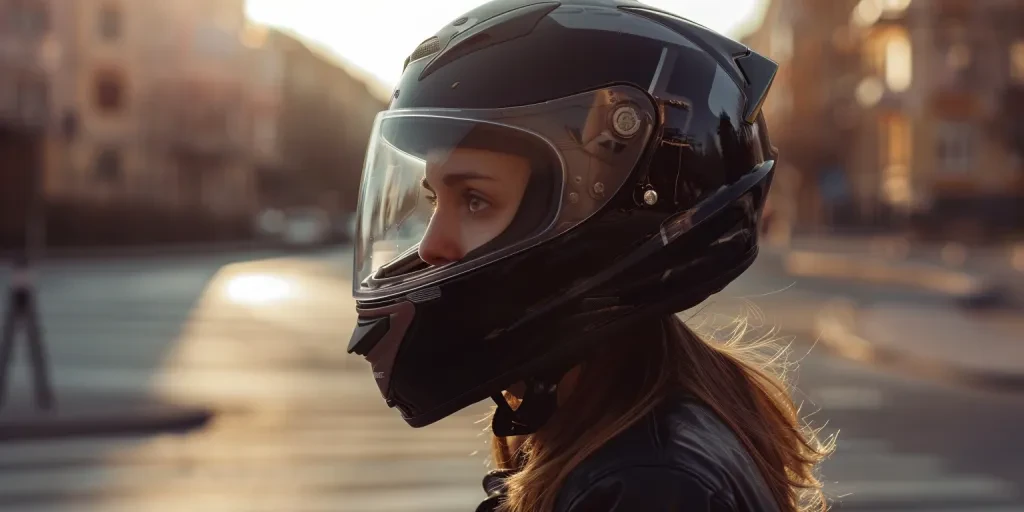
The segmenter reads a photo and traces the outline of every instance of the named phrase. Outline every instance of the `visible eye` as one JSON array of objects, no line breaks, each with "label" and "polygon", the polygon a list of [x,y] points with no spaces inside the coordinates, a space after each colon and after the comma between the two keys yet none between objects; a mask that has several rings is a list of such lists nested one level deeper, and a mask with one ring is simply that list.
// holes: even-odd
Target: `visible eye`
[{"label": "visible eye", "polygon": [[477,213],[491,206],[489,202],[473,192],[467,192],[466,203],[467,208],[471,214]]}]

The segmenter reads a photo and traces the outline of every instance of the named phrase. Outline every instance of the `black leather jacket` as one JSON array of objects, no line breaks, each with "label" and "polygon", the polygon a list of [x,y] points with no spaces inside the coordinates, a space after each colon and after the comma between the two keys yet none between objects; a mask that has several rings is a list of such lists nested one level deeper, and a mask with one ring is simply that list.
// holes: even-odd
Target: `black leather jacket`
[{"label": "black leather jacket", "polygon": [[[571,472],[558,495],[555,512],[639,512],[643,511],[718,512],[779,512],[778,507],[750,455],[733,433],[710,409],[689,399],[671,399],[601,448]],[[489,497],[478,507],[477,512],[492,512],[504,498],[504,480],[511,472],[495,471],[485,476],[484,485]]]}]

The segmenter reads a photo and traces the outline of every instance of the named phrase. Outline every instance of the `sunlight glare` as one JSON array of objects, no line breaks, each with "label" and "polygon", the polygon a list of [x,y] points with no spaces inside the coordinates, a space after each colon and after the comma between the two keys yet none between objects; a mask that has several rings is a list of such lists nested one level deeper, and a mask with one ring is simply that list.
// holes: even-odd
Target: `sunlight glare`
[{"label": "sunlight glare", "polygon": [[265,274],[244,274],[232,278],[225,287],[225,293],[228,299],[238,304],[262,305],[286,300],[294,295],[293,284],[289,281],[277,276]]},{"label": "sunlight glare", "polygon": [[[442,2],[428,2],[421,0],[375,0],[371,2],[339,2],[335,0],[247,0],[247,13],[254,21],[291,29],[326,46],[351,63],[377,78],[387,87],[393,86],[400,76],[404,59],[422,41],[463,13],[485,2],[481,0],[446,0]],[[721,33],[736,36],[750,30],[760,22],[767,4],[765,0],[647,0],[645,4],[681,15]]]}]

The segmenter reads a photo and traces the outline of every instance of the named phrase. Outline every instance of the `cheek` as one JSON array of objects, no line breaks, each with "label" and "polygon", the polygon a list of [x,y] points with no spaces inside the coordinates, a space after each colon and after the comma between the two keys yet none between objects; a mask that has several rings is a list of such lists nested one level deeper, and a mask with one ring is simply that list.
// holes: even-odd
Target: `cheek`
[{"label": "cheek", "polygon": [[493,226],[486,223],[477,221],[465,226],[463,230],[463,237],[464,243],[467,247],[467,252],[478,248],[490,241],[500,234],[500,230],[495,230]]},{"label": "cheek", "polygon": [[466,214],[463,223],[463,238],[471,251],[498,237],[510,224],[515,215],[515,210],[495,208],[490,211],[475,215]]}]

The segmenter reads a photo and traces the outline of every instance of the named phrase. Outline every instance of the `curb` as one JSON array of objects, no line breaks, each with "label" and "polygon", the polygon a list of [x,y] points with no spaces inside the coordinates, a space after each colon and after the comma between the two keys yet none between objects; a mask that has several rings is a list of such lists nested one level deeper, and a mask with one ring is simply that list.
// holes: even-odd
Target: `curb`
[{"label": "curb", "polygon": [[86,414],[61,417],[47,417],[44,412],[37,415],[11,420],[0,419],[0,443],[61,439],[87,437],[105,437],[128,436],[161,433],[183,433],[204,427],[214,417],[214,412],[206,408],[168,405],[140,407],[118,412],[90,415]]},{"label": "curb", "polygon": [[[71,261],[84,261],[110,259],[150,259],[168,257],[185,257],[237,253],[248,251],[278,251],[282,253],[305,252],[313,253],[323,250],[347,246],[344,242],[331,243],[313,247],[291,247],[273,242],[248,241],[235,243],[139,247],[112,247],[69,249],[46,249],[41,258],[44,263],[48,261],[64,262]],[[11,259],[14,253],[10,251],[0,251],[0,262]]]},{"label": "curb", "polygon": [[[150,246],[127,246],[64,248],[46,248],[42,254],[43,260],[84,260],[102,258],[145,258],[166,256],[232,252],[236,251],[270,249],[274,248],[274,244],[251,240],[231,242],[202,244],[158,245]],[[1,250],[0,259],[6,259],[15,254],[13,250]]]},{"label": "curb", "polygon": [[190,244],[142,247],[112,247],[52,249],[47,249],[44,254],[44,260],[81,260],[115,258],[155,258],[167,256],[186,256],[198,254],[212,254],[256,250],[274,249],[276,244],[251,240],[231,242],[204,244]]},{"label": "curb", "polygon": [[989,305],[999,303],[1004,297],[1004,288],[983,277],[922,263],[908,263],[894,264],[869,257],[859,257],[835,253],[794,250],[782,254],[784,271],[790,275],[801,277],[853,280],[885,285],[900,285],[922,289],[947,296],[966,305]]},{"label": "curb", "polygon": [[850,301],[842,299],[827,305],[816,315],[815,322],[819,343],[832,353],[849,360],[897,369],[914,375],[963,384],[982,389],[997,391],[1019,393],[1024,392],[1024,373],[1016,373],[997,371],[987,371],[955,364],[950,362],[914,355],[904,351],[880,346],[860,336],[856,329],[857,313],[856,306]]}]

